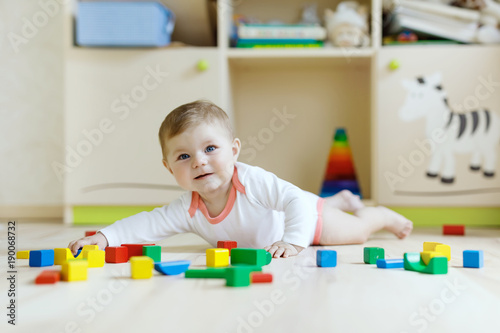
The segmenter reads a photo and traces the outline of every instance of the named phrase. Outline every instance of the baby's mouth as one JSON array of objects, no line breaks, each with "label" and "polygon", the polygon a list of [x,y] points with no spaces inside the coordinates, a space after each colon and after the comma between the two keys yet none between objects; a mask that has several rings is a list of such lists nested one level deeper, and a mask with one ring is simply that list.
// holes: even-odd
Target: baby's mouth
[{"label": "baby's mouth", "polygon": [[196,179],[202,179],[207,177],[213,174],[211,173],[208,173],[200,175],[196,177],[194,178]]}]

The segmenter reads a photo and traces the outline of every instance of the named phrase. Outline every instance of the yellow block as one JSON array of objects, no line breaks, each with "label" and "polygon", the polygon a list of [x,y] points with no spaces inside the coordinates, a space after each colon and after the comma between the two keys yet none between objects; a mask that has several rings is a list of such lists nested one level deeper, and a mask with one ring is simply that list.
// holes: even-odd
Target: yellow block
[{"label": "yellow block", "polygon": [[26,251],[18,251],[16,255],[16,258],[19,259],[29,259],[29,253],[30,251],[28,250]]},{"label": "yellow block", "polygon": [[451,257],[451,249],[449,245],[444,244],[436,242],[424,242],[423,248],[424,252],[427,251],[437,252],[442,254],[441,256],[447,257],[448,261],[450,261]]},{"label": "yellow block", "polygon": [[207,249],[206,252],[206,266],[211,267],[224,267],[229,266],[229,250],[224,248],[213,248],[211,249]]},{"label": "yellow block", "polygon": [[87,280],[87,274],[88,264],[87,260],[69,260],[62,264],[61,275],[62,280],[70,282],[75,281],[82,281]]},{"label": "yellow block", "polygon": [[99,267],[103,267],[105,262],[105,251],[99,250],[89,250],[83,251],[82,249],[82,252],[84,252],[83,257],[85,259],[87,259],[89,268]]},{"label": "yellow block", "polygon": [[421,258],[423,262],[427,265],[428,265],[431,259],[435,257],[443,257],[443,254],[438,252],[430,251],[422,251],[424,252],[420,252]]},{"label": "yellow block", "polygon": [[69,248],[55,248],[54,251],[54,265],[61,265],[66,262],[70,259],[74,259],[74,257],[71,252]]},{"label": "yellow block", "polygon": [[154,262],[153,259],[147,256],[134,256],[130,258],[131,268],[131,277],[134,279],[148,279],[152,277],[153,273]]},{"label": "yellow block", "polygon": [[81,252],[80,253],[76,258],[77,259],[81,259],[86,258],[85,252],[95,250],[99,250],[99,249],[98,245],[84,245]]}]

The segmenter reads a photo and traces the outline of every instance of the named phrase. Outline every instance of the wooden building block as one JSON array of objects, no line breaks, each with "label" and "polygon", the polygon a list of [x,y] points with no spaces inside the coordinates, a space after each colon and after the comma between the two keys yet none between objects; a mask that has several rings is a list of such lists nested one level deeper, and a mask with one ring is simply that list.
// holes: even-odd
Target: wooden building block
[{"label": "wooden building block", "polygon": [[105,250],[105,259],[106,263],[124,263],[128,261],[128,248],[123,246],[119,246],[117,247],[106,247]]},{"label": "wooden building block", "polygon": [[377,268],[391,269],[398,268],[404,268],[404,259],[378,259],[376,263],[377,264]]},{"label": "wooden building block", "polygon": [[420,252],[420,255],[422,260],[425,265],[427,265],[429,264],[431,259],[435,257],[443,257],[444,255],[438,252],[432,251],[422,251],[424,252]]},{"label": "wooden building block", "polygon": [[225,248],[213,248],[211,249],[207,249],[206,252],[206,266],[209,267],[224,267],[229,266],[229,250]]},{"label": "wooden building block", "polygon": [[29,266],[32,267],[41,267],[50,266],[54,265],[54,250],[52,249],[48,249],[46,250],[38,250],[30,251],[29,258]]},{"label": "wooden building block", "polygon": [[465,225],[443,225],[443,235],[465,235]]},{"label": "wooden building block", "polygon": [[153,273],[154,262],[150,257],[144,256],[134,256],[130,258],[131,268],[131,277],[134,279],[148,279],[152,277]]},{"label": "wooden building block", "polygon": [[143,247],[143,256],[147,256],[153,259],[154,262],[161,262],[161,246],[153,245],[146,245],[144,246]]},{"label": "wooden building block", "polygon": [[84,245],[82,249],[77,253],[76,259],[83,259],[85,255],[84,252],[92,250],[99,250],[99,249],[98,245]]},{"label": "wooden building block", "polygon": [[318,267],[336,267],[337,263],[337,252],[333,250],[321,249],[316,251],[316,262]]},{"label": "wooden building block", "polygon": [[447,257],[448,261],[451,259],[451,249],[449,245],[444,244],[436,242],[424,242],[423,247],[423,251],[429,251],[441,253],[443,257],[444,256]]},{"label": "wooden building block", "polygon": [[385,252],[383,248],[375,247],[365,247],[364,250],[364,263],[367,264],[376,264],[377,260],[380,259],[384,259],[385,257]]},{"label": "wooden building block", "polygon": [[237,248],[233,248],[231,254],[231,265],[238,265],[242,264],[247,265],[261,266],[268,265],[272,259],[272,255],[264,249]]},{"label": "wooden building block", "polygon": [[87,259],[88,265],[89,268],[102,267],[104,266],[105,260],[105,251],[101,250],[86,250],[83,255],[83,259]]},{"label": "wooden building block", "polygon": [[35,284],[54,284],[60,281],[61,272],[60,271],[50,270],[44,270],[37,276],[35,280]]},{"label": "wooden building block", "polygon": [[251,283],[271,283],[273,280],[273,275],[270,273],[252,272],[250,275]]},{"label": "wooden building block", "polygon": [[229,250],[229,255],[231,255],[231,251],[233,248],[237,248],[237,243],[236,241],[232,241],[227,240],[223,241],[218,241],[217,244],[217,248],[225,248]]},{"label": "wooden building block", "polygon": [[226,268],[209,268],[207,269],[188,269],[185,273],[185,278],[223,278],[225,279]]},{"label": "wooden building block", "polygon": [[61,265],[65,262],[71,259],[75,259],[71,252],[72,251],[68,248],[55,248],[54,251],[54,265]]},{"label": "wooden building block", "polygon": [[447,274],[448,270],[448,261],[446,257],[435,257],[431,259],[428,265],[426,266],[418,252],[411,253],[404,253],[404,269],[407,270],[430,274]]},{"label": "wooden building block", "polygon": [[146,246],[152,246],[156,244],[121,244],[121,246],[127,247],[128,251],[128,259],[129,259],[133,256],[143,256],[143,247]]},{"label": "wooden building block", "polygon": [[484,255],[483,250],[464,250],[463,253],[463,267],[472,268],[482,268],[484,265]]},{"label": "wooden building block", "polygon": [[240,287],[249,286],[251,281],[250,278],[250,273],[253,271],[249,267],[245,266],[237,266],[235,267],[230,267],[226,269],[226,286],[236,287]]},{"label": "wooden building block", "polygon": [[18,251],[16,254],[16,258],[19,259],[29,259],[29,252],[31,251],[27,250],[24,250],[26,251]]},{"label": "wooden building block", "polygon": [[155,270],[165,275],[177,275],[183,273],[187,270],[190,265],[191,262],[188,260],[177,260],[179,261],[175,261],[163,262],[155,263],[154,266]]},{"label": "wooden building block", "polygon": [[85,233],[85,237],[91,236],[96,234],[98,232],[96,231],[86,231]]},{"label": "wooden building block", "polygon": [[61,275],[62,280],[70,282],[77,281],[82,281],[87,280],[88,263],[86,259],[73,259],[66,262],[62,264]]}]

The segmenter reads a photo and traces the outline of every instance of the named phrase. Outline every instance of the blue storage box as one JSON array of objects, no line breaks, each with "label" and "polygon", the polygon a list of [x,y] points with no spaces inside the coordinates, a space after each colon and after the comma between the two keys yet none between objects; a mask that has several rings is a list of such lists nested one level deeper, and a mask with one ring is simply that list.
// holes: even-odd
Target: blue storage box
[{"label": "blue storage box", "polygon": [[139,47],[155,47],[164,46],[170,44],[175,21],[175,16],[170,10],[161,4],[156,2],[79,2],[76,23],[76,44],[84,46]]}]

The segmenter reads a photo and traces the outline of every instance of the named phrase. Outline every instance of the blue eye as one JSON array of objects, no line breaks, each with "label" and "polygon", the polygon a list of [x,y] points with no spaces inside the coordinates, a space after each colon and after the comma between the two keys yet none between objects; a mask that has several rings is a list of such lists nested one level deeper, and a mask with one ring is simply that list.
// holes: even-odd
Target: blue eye
[{"label": "blue eye", "polygon": [[189,156],[188,154],[182,154],[177,158],[180,160],[184,160],[190,157]]},{"label": "blue eye", "polygon": [[205,151],[207,152],[211,152],[215,150],[216,148],[213,146],[208,146]]}]

